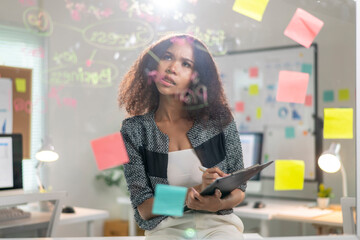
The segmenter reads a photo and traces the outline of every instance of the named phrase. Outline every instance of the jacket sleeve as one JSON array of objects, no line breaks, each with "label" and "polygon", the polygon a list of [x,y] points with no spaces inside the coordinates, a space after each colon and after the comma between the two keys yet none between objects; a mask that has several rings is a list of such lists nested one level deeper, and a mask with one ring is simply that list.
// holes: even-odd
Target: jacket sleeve
[{"label": "jacket sleeve", "polygon": [[141,143],[140,133],[136,123],[130,119],[125,119],[121,128],[121,132],[125,145],[129,158],[129,162],[124,165],[124,171],[129,193],[133,208],[135,208],[149,198],[153,197],[153,190],[149,181],[147,174],[146,174],[144,162],[139,150]]},{"label": "jacket sleeve", "polygon": [[[234,121],[232,121],[229,125],[225,127],[224,132],[223,130],[225,137],[225,145],[226,157],[228,165],[228,173],[230,173],[244,168],[243,159],[242,149],[239,134],[237,130],[236,125]],[[245,192],[247,184],[245,183],[239,187],[243,192]]]}]

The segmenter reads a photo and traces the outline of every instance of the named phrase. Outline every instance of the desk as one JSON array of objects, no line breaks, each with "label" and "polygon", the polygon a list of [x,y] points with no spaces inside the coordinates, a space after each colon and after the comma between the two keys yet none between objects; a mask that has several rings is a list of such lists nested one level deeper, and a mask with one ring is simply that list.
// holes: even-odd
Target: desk
[{"label": "desk", "polygon": [[[145,240],[145,236],[126,236],[122,237],[98,237],[86,238],[86,240]],[[80,238],[19,238],[16,240],[78,240],[82,238]],[[264,238],[259,235],[254,233],[249,233],[251,234],[244,234],[244,240],[263,240]],[[2,238],[2,240],[15,240],[12,238]],[[350,239],[348,240],[352,240],[354,239]]]},{"label": "desk", "polygon": [[[274,219],[281,220],[298,222],[302,223],[302,232],[304,232],[305,223],[311,223],[318,229],[318,233],[321,234],[321,227],[323,226],[342,227],[342,215],[341,211],[325,210],[321,210],[317,208],[307,208],[313,202],[305,201],[287,200],[264,198],[257,198],[247,197],[246,200],[249,205],[240,207],[234,208],[234,212],[237,216],[245,218],[260,219],[260,234],[265,237],[269,236],[269,232],[268,221]],[[266,205],[265,208],[255,209],[252,205],[257,201],[262,201]]]},{"label": "desk", "polygon": [[75,207],[75,214],[67,214],[61,213],[59,221],[59,225],[71,224],[75,223],[86,222],[87,224],[87,236],[89,237],[94,236],[94,228],[93,230],[94,221],[97,220],[105,219],[109,217],[109,215],[108,211],[102,210],[93,209],[85,208]]},{"label": "desk", "polygon": [[[51,212],[47,212],[31,211],[31,217],[29,218],[10,221],[2,222],[0,226],[0,230],[2,230],[8,234],[18,232],[21,225],[21,231],[26,231],[37,230],[46,228],[48,223],[51,216]],[[103,210],[92,209],[75,207],[75,214],[67,214],[61,213],[58,223],[59,225],[63,225],[76,223],[87,222],[87,236],[89,237],[94,236],[93,224],[95,220],[105,219],[109,217],[109,213],[107,211]]]},{"label": "desk", "polygon": [[[256,234],[244,234],[244,239],[247,240],[263,240],[261,239],[268,240],[320,240],[339,240],[339,236],[310,236],[305,238],[303,237],[292,237],[282,238],[284,237],[276,238],[263,238],[260,236]],[[100,237],[86,238],[86,240],[145,240],[145,236],[140,236],[142,237]],[[78,240],[82,238],[80,238],[20,238],[16,240]],[[358,238],[354,235],[343,235],[345,236],[341,236],[341,240],[358,240]],[[15,240],[14,239],[7,239],[1,239],[4,240]]]}]

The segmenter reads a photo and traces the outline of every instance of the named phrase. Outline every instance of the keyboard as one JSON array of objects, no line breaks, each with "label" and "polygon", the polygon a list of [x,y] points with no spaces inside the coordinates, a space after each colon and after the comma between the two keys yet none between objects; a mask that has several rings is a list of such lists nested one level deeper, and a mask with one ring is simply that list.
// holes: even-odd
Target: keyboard
[{"label": "keyboard", "polygon": [[10,207],[12,208],[4,208],[0,209],[0,222],[3,221],[8,221],[15,220],[19,219],[30,218],[31,214],[32,213],[28,212],[22,210],[15,207]]}]

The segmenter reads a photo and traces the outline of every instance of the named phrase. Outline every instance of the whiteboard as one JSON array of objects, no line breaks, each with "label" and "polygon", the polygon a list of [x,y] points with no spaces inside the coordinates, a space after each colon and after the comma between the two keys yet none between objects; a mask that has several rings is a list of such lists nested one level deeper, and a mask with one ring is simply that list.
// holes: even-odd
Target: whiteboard
[{"label": "whiteboard", "polygon": [[[264,136],[262,156],[262,163],[273,160],[284,159],[303,160],[305,164],[305,180],[316,180],[316,139],[315,118],[317,114],[316,89],[316,59],[317,47],[315,43],[309,49],[299,46],[291,46],[235,52],[222,56],[216,57],[215,60],[218,66],[227,96],[240,132],[263,132]],[[276,102],[278,75],[281,70],[304,72],[309,73],[309,79],[306,104]],[[261,177],[274,177],[274,163],[261,173]]]}]

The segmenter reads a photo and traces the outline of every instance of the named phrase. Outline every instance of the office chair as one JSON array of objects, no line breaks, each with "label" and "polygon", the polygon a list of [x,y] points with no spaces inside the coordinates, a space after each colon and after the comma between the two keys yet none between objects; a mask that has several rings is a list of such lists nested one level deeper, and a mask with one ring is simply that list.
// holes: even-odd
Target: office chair
[{"label": "office chair", "polygon": [[[63,198],[64,199],[68,193],[64,192],[53,192],[49,193],[42,193],[16,194],[12,194],[4,196],[0,196],[0,207],[11,207],[24,204],[35,202],[40,202],[47,201],[53,203],[53,209],[51,215],[49,212],[50,220],[46,219],[40,220],[32,215],[27,221],[27,226],[32,226],[31,221],[35,221],[37,226],[39,226],[39,221],[43,221],[44,224],[41,226],[46,226],[45,236],[41,237],[51,237],[53,233],[54,229],[58,223],[61,211]],[[13,229],[19,229],[16,231],[20,231],[25,228],[20,223],[16,226],[11,226],[11,229],[1,229],[5,235],[7,230],[11,230],[10,233],[15,231]]]},{"label": "office chair", "polygon": [[343,219],[343,230],[344,234],[350,234],[354,235],[355,233],[355,216],[354,212],[356,206],[356,202],[354,197],[345,197],[341,198],[341,204]]}]

